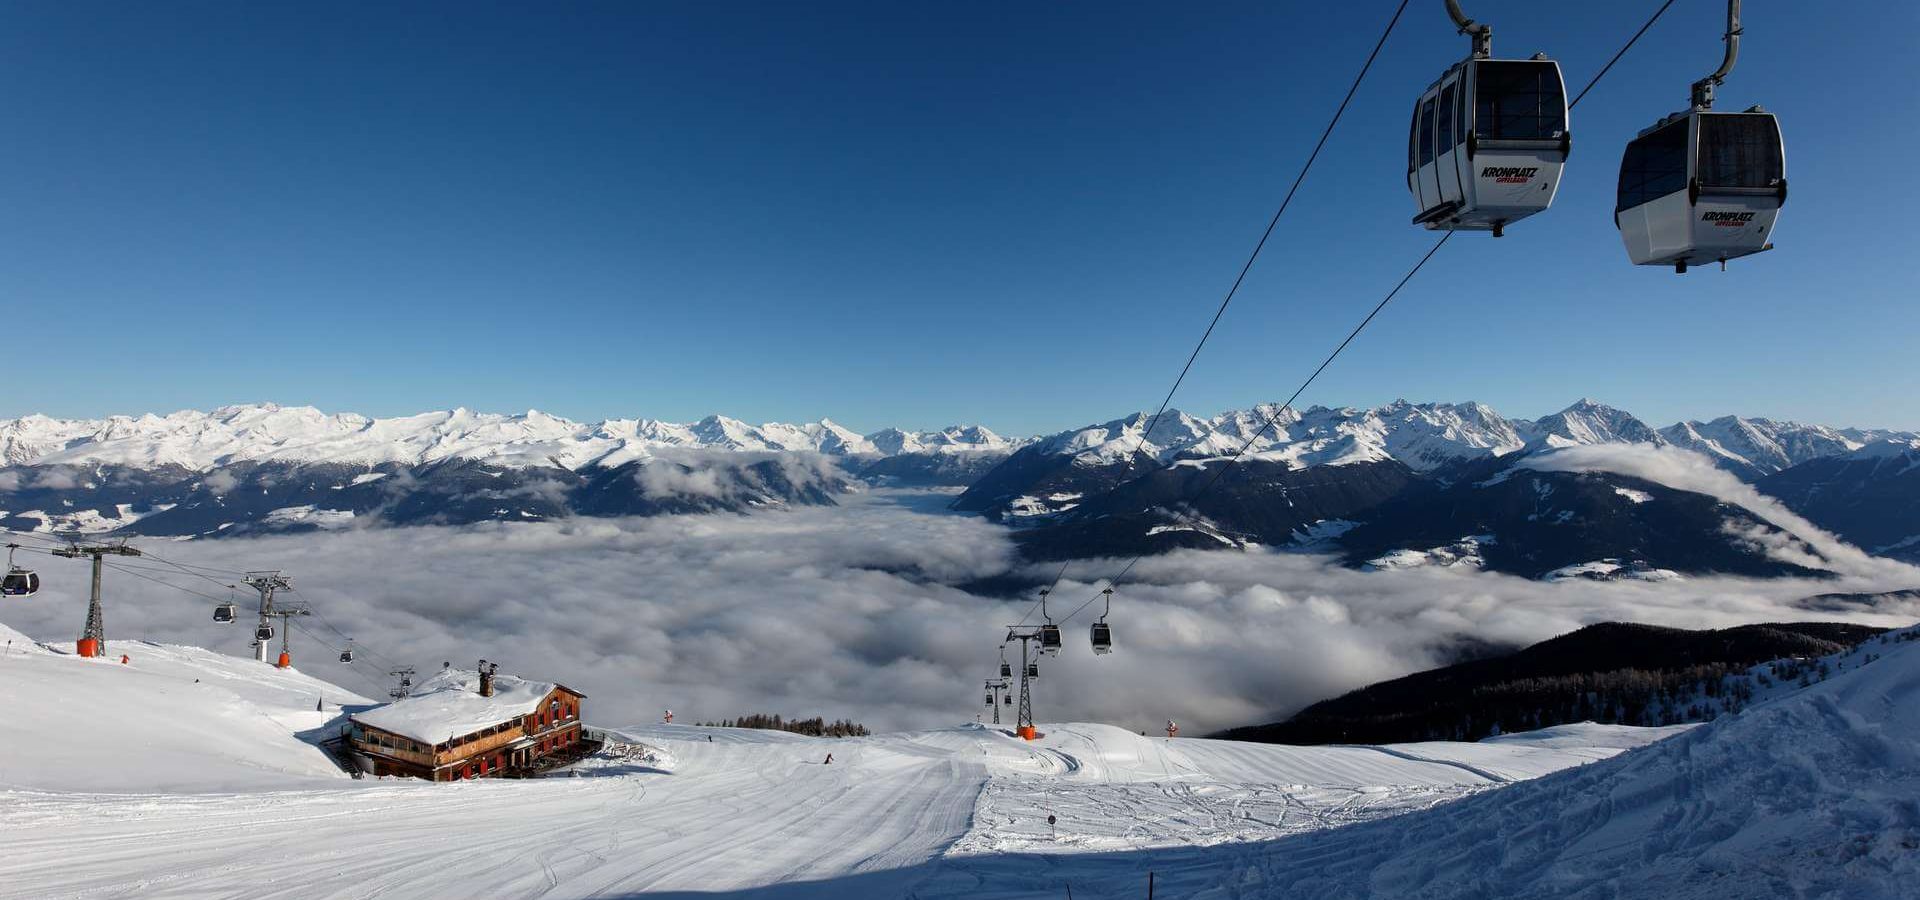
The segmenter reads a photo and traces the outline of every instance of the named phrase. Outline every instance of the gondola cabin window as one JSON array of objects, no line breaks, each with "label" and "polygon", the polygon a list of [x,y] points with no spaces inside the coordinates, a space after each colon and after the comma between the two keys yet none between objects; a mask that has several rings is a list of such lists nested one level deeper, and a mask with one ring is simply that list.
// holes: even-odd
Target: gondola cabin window
[{"label": "gondola cabin window", "polygon": [[1546,140],[1560,138],[1567,130],[1564,94],[1557,66],[1549,61],[1520,60],[1516,61],[1480,61],[1476,63],[1474,95],[1476,109],[1474,125],[1480,138],[1496,140]]},{"label": "gondola cabin window", "polygon": [[1778,186],[1784,177],[1782,143],[1776,119],[1771,114],[1702,114],[1700,121],[1697,179],[1702,187],[1766,188]]},{"label": "gondola cabin window", "polygon": [[1687,164],[1688,122],[1684,117],[1660,127],[1629,143],[1622,160],[1618,186],[1616,211],[1623,211],[1688,188]]}]

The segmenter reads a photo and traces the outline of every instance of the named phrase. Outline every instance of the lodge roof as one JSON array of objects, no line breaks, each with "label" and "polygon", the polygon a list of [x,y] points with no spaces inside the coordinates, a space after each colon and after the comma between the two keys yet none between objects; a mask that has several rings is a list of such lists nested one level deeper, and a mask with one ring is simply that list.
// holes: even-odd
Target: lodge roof
[{"label": "lodge roof", "polygon": [[544,698],[557,688],[578,696],[584,696],[555,682],[534,681],[510,675],[495,675],[493,697],[483,697],[478,693],[478,673],[448,668],[421,683],[412,695],[350,716],[352,721],[430,745],[434,745],[536,712]]}]

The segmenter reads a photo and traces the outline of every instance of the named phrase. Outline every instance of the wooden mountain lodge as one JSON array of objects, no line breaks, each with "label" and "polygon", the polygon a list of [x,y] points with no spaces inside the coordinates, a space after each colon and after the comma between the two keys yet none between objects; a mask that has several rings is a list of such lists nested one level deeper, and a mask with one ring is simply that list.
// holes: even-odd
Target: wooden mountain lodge
[{"label": "wooden mountain lodge", "polygon": [[418,777],[439,782],[484,777],[526,775],[564,760],[576,759],[582,753],[581,694],[562,685],[497,675],[485,663],[478,674],[446,669],[410,696],[350,716],[350,747],[362,769],[372,774]]}]

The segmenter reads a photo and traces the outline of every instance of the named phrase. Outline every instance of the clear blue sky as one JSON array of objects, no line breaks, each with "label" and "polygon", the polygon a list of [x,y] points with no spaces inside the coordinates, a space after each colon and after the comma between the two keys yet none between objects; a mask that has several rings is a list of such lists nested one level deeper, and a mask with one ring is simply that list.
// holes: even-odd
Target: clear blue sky
[{"label": "clear blue sky", "polygon": [[[0,147],[0,413],[87,416],[269,400],[386,415],[449,407],[688,420],[715,411],[757,421],[832,417],[858,429],[979,422],[1012,434],[1059,429],[1156,404],[1395,4],[1391,3],[945,4],[10,3],[0,35],[0,76],[10,128]],[[1499,239],[1463,234],[1302,401],[1354,405],[1408,399],[1485,400],[1510,415],[1542,415],[1588,394],[1660,423],[1732,412],[1842,424],[1920,427],[1920,281],[1915,268],[1920,4],[1748,2],[1745,50],[1720,105],[1762,104],[1782,115],[1792,192],[1773,253],[1685,276],[1628,265],[1609,213],[1620,146],[1638,129],[1684,104],[1688,85],[1718,62],[1722,2],[1681,0],[1573,115],[1574,156],[1554,208]],[[1175,405],[1201,412],[1283,398],[1427,245],[1402,181],[1406,120],[1415,94],[1467,49],[1435,0],[1416,0]],[[1474,0],[1467,11],[1494,25],[1501,55],[1553,54],[1577,90],[1658,4],[1655,0],[1579,4]]]}]

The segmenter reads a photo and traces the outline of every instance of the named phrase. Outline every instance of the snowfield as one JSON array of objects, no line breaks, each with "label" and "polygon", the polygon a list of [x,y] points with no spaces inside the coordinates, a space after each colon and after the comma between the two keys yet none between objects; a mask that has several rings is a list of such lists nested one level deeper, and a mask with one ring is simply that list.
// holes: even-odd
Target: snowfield
[{"label": "snowfield", "polygon": [[39,648],[0,627],[13,646],[0,662],[0,897],[565,897],[711,894],[780,897],[1062,897],[1143,896],[1148,872],[1166,897],[1794,896],[1905,897],[1920,870],[1920,712],[1920,644],[1880,640],[1826,681],[1695,729],[1572,725],[1474,743],[1296,747],[1140,735],[1100,724],[1049,724],[1032,744],[980,724],[834,741],[766,731],[654,725],[613,731],[618,748],[552,779],[444,784],[346,777],[310,743],[367,700],[315,678],[193,648],[114,641],[110,660],[84,660]]}]

